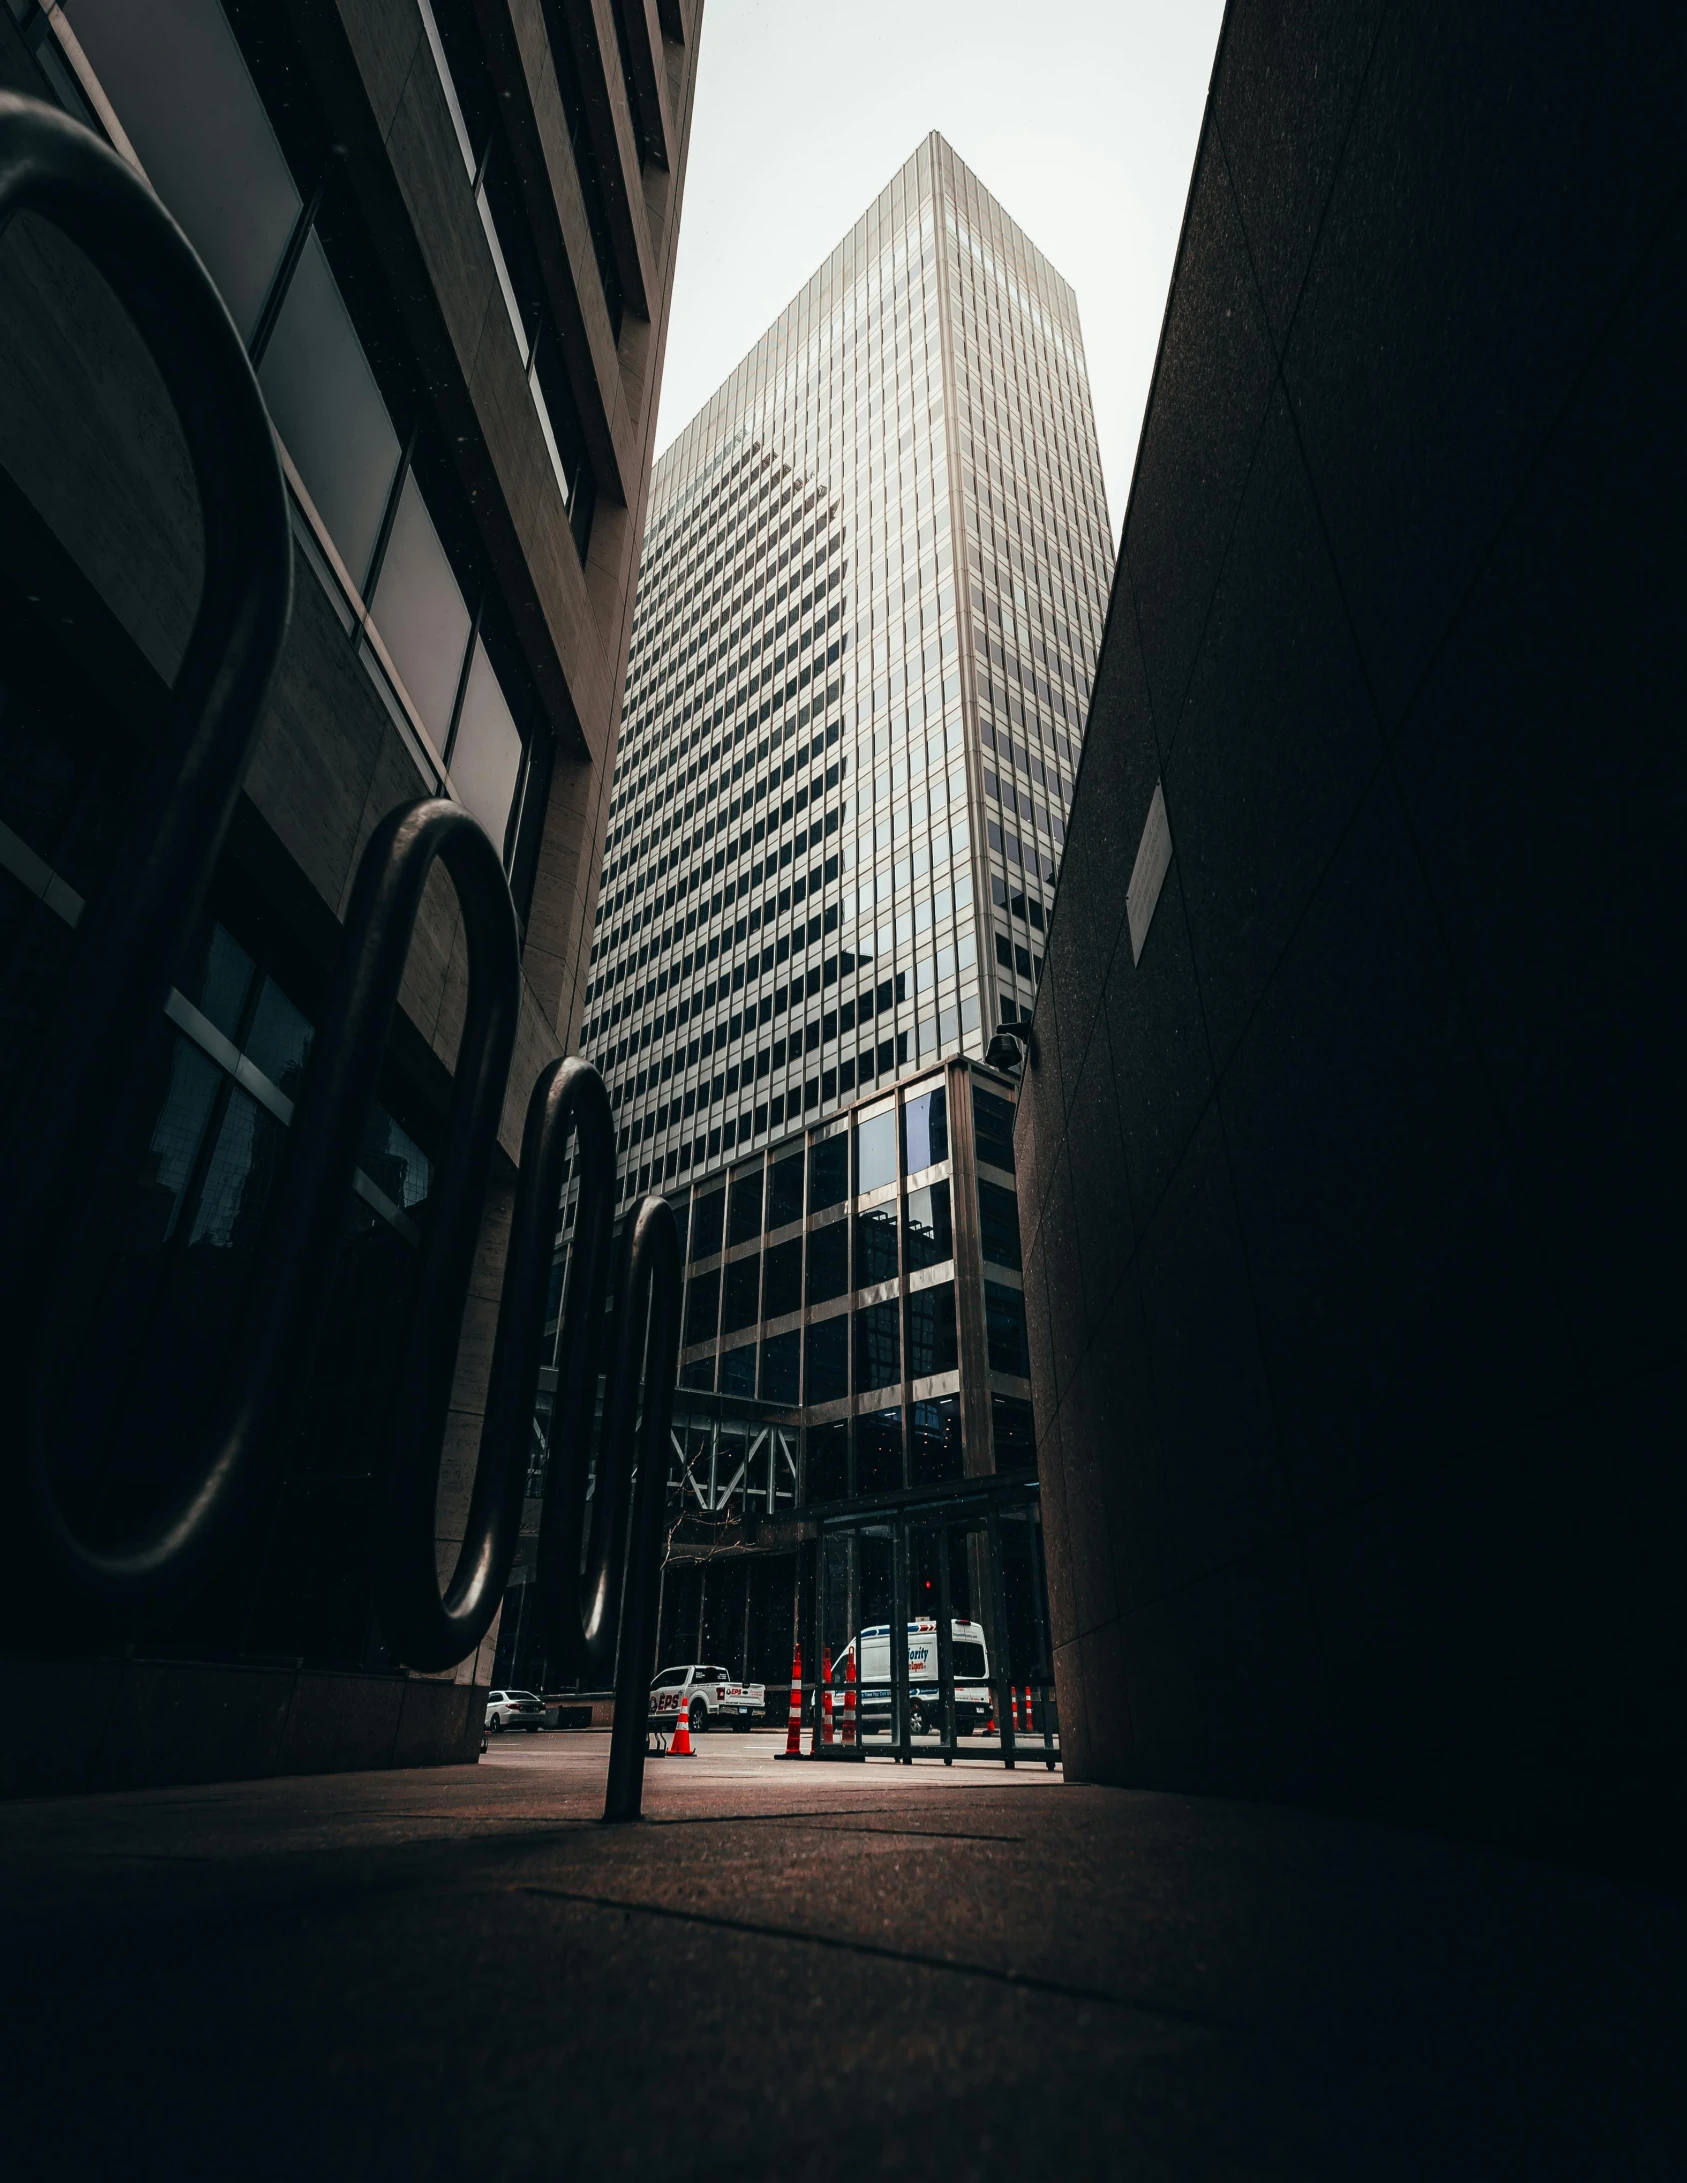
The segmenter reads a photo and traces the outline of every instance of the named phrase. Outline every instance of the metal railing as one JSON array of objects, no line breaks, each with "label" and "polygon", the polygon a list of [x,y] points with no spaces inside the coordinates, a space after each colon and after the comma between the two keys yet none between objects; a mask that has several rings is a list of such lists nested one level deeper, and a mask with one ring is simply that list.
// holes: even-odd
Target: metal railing
[{"label": "metal railing", "polygon": [[[86,908],[58,1003],[18,1087],[0,1158],[0,1336],[9,1360],[10,1429],[0,1436],[0,1486],[18,1522],[4,1614],[13,1643],[58,1645],[67,1626],[105,1640],[178,1611],[226,1567],[274,1488],[294,1379],[320,1328],[338,1236],[427,878],[438,860],[452,877],[468,941],[469,995],[386,1431],[370,1550],[373,1593],[384,1636],[406,1665],[435,1671],[468,1657],[497,1615],[517,1544],[558,1214],[571,1140],[580,1147],[581,1199],[562,1340],[540,1553],[543,1610],[559,1657],[602,1672],[619,1647],[617,1721],[639,1722],[613,1745],[606,1818],[638,1816],[680,1314],[680,1255],[672,1209],[648,1197],[625,1223],[607,1311],[615,1185],[613,1122],[601,1077],[577,1057],[548,1065],[530,1097],[466,1538],[442,1594],[435,1560],[435,1505],[454,1364],[517,1027],[520,981],[516,915],[496,848],[461,805],[430,797],[391,811],[367,843],[215,1408],[174,1492],[123,1537],[97,1544],[78,1532],[61,1506],[52,1475],[50,1427],[98,1291],[114,1183],[139,1160],[147,1126],[138,1065],[196,924],[233,815],[289,621],[292,559],[285,495],[268,417],[237,330],[190,245],[144,181],[88,131],[48,107],[0,95],[0,228],[26,210],[62,229],[109,281],[155,360],[187,441],[205,528],[205,585],[150,768],[104,882]],[[584,1520],[599,1372],[607,1373],[589,1539]]]}]

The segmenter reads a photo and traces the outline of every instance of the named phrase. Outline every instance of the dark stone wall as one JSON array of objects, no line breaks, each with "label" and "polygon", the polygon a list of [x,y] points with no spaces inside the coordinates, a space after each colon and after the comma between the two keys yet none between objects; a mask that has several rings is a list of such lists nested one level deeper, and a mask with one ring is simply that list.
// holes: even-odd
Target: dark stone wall
[{"label": "dark stone wall", "polygon": [[[1683,922],[1687,251],[1684,29],[1674,10],[1234,1],[1225,21],[1132,489],[1018,1125],[1032,1346],[1067,1772],[1074,1778],[1339,1803],[1607,1865],[1680,1874],[1684,1669]],[[1162,782],[1174,856],[1138,962],[1123,910],[1155,782]]]}]

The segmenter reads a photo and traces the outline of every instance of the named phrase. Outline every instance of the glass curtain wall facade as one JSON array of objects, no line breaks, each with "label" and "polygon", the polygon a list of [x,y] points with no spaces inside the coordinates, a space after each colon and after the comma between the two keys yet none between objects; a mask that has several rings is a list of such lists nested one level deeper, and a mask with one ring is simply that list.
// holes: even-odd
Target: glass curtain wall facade
[{"label": "glass curtain wall facade", "polygon": [[585,1008],[585,1050],[604,1070],[617,1111],[622,1193],[672,1186],[957,1052],[981,1053],[995,1024],[1030,1015],[1111,572],[1112,547],[1074,292],[938,135],[932,135],[655,467]]}]

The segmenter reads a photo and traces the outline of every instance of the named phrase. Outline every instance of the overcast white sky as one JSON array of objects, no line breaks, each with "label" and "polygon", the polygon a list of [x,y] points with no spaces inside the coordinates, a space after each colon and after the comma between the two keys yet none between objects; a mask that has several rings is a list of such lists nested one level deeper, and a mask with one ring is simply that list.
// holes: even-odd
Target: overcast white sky
[{"label": "overcast white sky", "polygon": [[1078,293],[1114,538],[1121,525],[1222,11],[1222,0],[738,0],[706,0],[693,130],[658,431],[659,451],[675,438],[930,130],[938,129]]}]

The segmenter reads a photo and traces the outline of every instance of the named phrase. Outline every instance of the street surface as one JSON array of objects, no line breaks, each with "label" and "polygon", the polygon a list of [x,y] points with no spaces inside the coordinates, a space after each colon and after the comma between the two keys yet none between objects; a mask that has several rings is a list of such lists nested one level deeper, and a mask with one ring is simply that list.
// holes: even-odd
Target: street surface
[{"label": "street surface", "polygon": [[1673,1900],[1416,1836],[1263,1807],[1069,1786],[1046,1769],[785,1763],[776,1733],[705,1735],[694,1760],[652,1760],[644,1823],[610,1830],[599,1824],[607,1735],[505,1736],[477,1767],[197,1787],[0,1807],[0,1950],[10,2007],[0,2058],[0,2169],[8,2178],[773,2176],[1370,2178],[1675,2176],[1682,2173],[1683,1907]]}]

